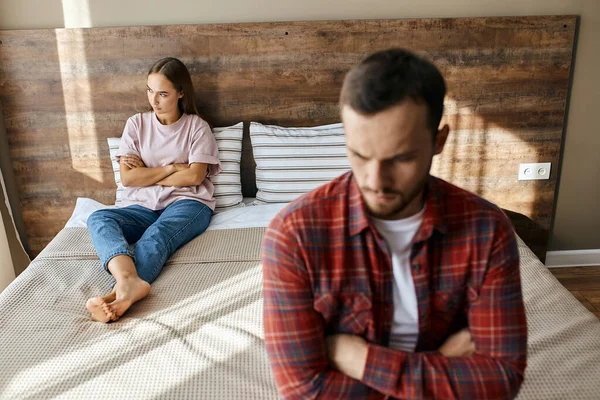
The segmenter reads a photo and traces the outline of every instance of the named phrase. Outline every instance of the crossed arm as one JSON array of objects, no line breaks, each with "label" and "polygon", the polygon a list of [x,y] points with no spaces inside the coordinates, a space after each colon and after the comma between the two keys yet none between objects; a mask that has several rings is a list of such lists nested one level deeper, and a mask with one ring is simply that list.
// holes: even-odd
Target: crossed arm
[{"label": "crossed arm", "polygon": [[158,167],[148,168],[138,156],[132,154],[120,157],[120,162],[121,180],[124,186],[130,186],[145,187],[154,185],[184,187],[185,186],[195,186],[200,185],[206,176],[207,170],[207,164],[203,163],[181,164],[174,164]]},{"label": "crossed arm", "polygon": [[[327,355],[330,363],[334,369],[355,380],[361,380],[364,374],[368,356],[368,343],[360,336],[345,334],[337,334],[326,337],[327,351]],[[468,328],[465,328],[449,337],[437,351],[444,357],[467,357],[473,355],[475,351],[475,346],[473,338]]]},{"label": "crossed arm", "polygon": [[469,328],[451,337],[436,351],[410,353],[366,342],[362,337],[351,335],[335,335],[326,337],[322,318],[314,308],[310,277],[302,262],[302,256],[294,232],[290,232],[281,221],[275,220],[265,234],[263,246],[264,302],[264,323],[266,348],[280,394],[286,399],[309,399],[366,398],[365,390],[372,389],[373,398],[388,396],[395,398],[492,399],[506,399],[515,397],[523,379],[526,350],[526,329],[518,269],[518,254],[514,237],[505,230],[499,232],[489,260],[490,267],[477,299],[472,302],[468,312]]}]

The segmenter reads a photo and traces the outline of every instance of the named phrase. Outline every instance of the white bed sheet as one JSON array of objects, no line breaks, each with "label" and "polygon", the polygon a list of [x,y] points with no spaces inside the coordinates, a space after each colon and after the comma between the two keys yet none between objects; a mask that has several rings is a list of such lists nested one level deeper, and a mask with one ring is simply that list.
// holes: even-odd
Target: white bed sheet
[{"label": "white bed sheet", "polygon": [[209,226],[206,230],[230,229],[241,228],[266,227],[274,216],[288,204],[286,203],[274,203],[276,204],[258,205],[254,205],[250,207],[243,207],[229,210],[219,213],[213,215]]},{"label": "white bed sheet", "polygon": [[87,228],[87,220],[90,215],[95,211],[102,209],[114,209],[118,207],[112,205],[108,206],[89,198],[77,198],[75,207],[73,212],[70,218],[65,225],[65,228]]},{"label": "white bed sheet", "polygon": [[[241,228],[266,227],[274,216],[288,204],[284,203],[248,206],[255,199],[251,198],[246,198],[247,206],[236,208],[214,214],[207,230],[232,229]],[[102,209],[114,209],[118,207],[114,206],[108,206],[89,198],[77,198],[75,209],[66,224],[64,228],[87,228],[87,219],[94,211]]]}]

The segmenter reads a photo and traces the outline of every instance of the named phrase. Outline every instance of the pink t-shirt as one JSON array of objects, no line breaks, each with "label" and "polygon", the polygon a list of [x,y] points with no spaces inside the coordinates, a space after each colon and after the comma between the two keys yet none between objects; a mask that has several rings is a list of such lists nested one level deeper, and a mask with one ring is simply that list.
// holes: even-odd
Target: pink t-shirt
[{"label": "pink t-shirt", "polygon": [[[125,126],[117,156],[133,154],[141,158],[146,166],[150,168],[163,166],[178,163],[208,163],[207,176],[217,175],[221,170],[217,145],[215,138],[207,122],[196,115],[183,114],[177,122],[169,125],[164,125],[159,122],[154,112],[145,112],[130,117]],[[210,180],[205,178],[201,185],[184,187],[168,187],[157,185],[145,187],[125,187],[122,203],[125,206],[137,204],[152,210],[159,210],[178,200],[189,199],[202,202],[214,210],[216,201],[213,197],[214,188]]]}]

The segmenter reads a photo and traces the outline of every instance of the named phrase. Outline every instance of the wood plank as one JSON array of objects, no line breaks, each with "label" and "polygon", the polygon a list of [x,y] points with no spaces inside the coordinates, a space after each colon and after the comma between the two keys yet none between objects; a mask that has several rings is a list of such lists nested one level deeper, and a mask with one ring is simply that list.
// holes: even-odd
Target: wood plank
[{"label": "wood plank", "polygon": [[550,270],[557,278],[577,299],[581,303],[600,320],[600,267],[587,267],[579,267],[551,268]]},{"label": "wood plank", "polygon": [[591,304],[598,310],[596,311],[600,311],[600,280],[598,283],[598,289],[596,290],[592,290],[580,291],[581,295]]},{"label": "wood plank", "polygon": [[594,280],[596,284],[600,287],[600,266],[587,266],[583,267],[571,267],[551,268],[550,270],[557,278],[562,279],[581,277],[585,277]]},{"label": "wood plank", "polygon": [[[93,111],[98,108],[106,111],[119,111],[126,107],[135,108],[140,107],[145,108],[146,102],[145,90],[146,80],[139,77],[124,77],[117,82],[97,76],[82,76],[74,78],[64,78],[60,81],[40,80],[9,86],[5,96],[7,108],[25,111],[33,106],[44,111],[64,111],[65,101],[61,96],[67,96],[66,101],[78,101],[76,109],[80,112]],[[563,82],[546,81],[542,82],[523,79],[514,79],[485,84],[490,90],[486,93],[481,91],[482,82],[472,82],[448,81],[449,87],[447,110],[446,115],[493,115],[499,104],[503,106],[503,112],[554,111],[563,111],[568,88]],[[341,84],[336,83],[333,71],[320,71],[297,76],[273,77],[266,73],[253,73],[249,71],[243,77],[239,74],[219,74],[218,78],[195,79],[194,84],[199,90],[198,103],[212,103],[211,98],[216,93],[233,100],[234,95],[244,94],[244,101],[238,101],[238,106],[257,101],[262,102],[273,101],[270,96],[283,95],[292,90],[284,99],[289,102],[289,97],[298,101],[337,101]],[[256,82],[263,82],[270,78],[269,84],[265,84],[260,91],[256,91]],[[228,84],[232,85],[227,89],[223,89],[218,86]],[[47,96],[50,91],[55,96]]]},{"label": "wood plank", "polygon": [[599,312],[600,312],[597,308],[593,305],[578,291],[571,291],[571,292],[577,299],[581,303],[590,311],[594,313]]},{"label": "wood plank", "polygon": [[575,267],[551,268],[550,270],[557,279],[568,289],[572,291],[577,291],[581,293],[587,293],[591,291],[600,291],[600,266],[587,266],[585,267]]},{"label": "wood plank", "polygon": [[[483,53],[460,50],[448,50],[425,55],[434,61],[449,82],[471,83],[478,82],[489,84],[519,80],[525,80],[532,82],[549,80],[556,83],[569,74],[570,64],[564,62],[570,55],[570,47],[560,51],[547,52],[532,49],[525,51],[508,53],[504,50]],[[227,54],[212,58],[196,54],[192,57],[181,57],[195,77],[207,80],[215,77],[215,73],[239,74],[240,78],[246,76],[250,82],[271,71],[274,66],[287,74],[294,73],[300,76],[326,71],[337,73],[333,77],[340,81],[344,78],[338,71],[346,71],[362,59],[366,53],[361,52],[353,55],[336,53],[327,54],[325,58],[315,65],[314,60],[322,55],[317,52],[293,54],[296,62],[303,67],[300,71],[285,71],[290,56],[275,53],[263,55],[260,59],[256,54],[249,55]],[[60,84],[60,79],[70,79],[83,76],[110,78],[119,75],[130,79],[139,78],[144,79],[149,67],[156,58],[128,60],[119,59],[117,64],[114,60],[100,59],[83,59],[71,58],[67,55],[61,55],[60,62],[41,61],[35,64],[21,65],[14,60],[5,60],[1,76],[27,80],[27,82],[11,82],[12,86],[7,88],[14,90],[21,85],[27,85],[29,80],[46,81],[51,84]],[[74,48],[70,52],[74,54],[82,54],[82,50]],[[485,74],[481,73],[481,69],[486,69]]]},{"label": "wood plank", "polygon": [[[216,103],[206,104],[202,108],[210,122],[215,126],[242,121],[254,121],[272,123],[285,121],[303,123],[295,126],[314,126],[324,122],[320,121],[339,122],[339,109],[336,103],[319,101],[301,101],[297,103],[278,101],[250,102],[243,104],[232,103],[227,111],[219,110]],[[561,140],[557,132],[562,132],[562,122],[564,118],[564,111],[556,111],[506,112],[498,110],[487,113],[485,117],[478,115],[474,116],[450,114],[445,115],[446,120],[453,128],[460,127],[464,137],[470,136],[470,130],[477,132],[498,128],[509,132],[522,141],[541,147],[551,134],[552,140]],[[6,106],[5,127],[15,134],[8,137],[12,141],[20,140],[18,135],[28,132],[50,131],[66,133],[67,121],[64,111],[60,113],[52,111],[41,110],[33,116],[30,109],[16,109]],[[113,129],[121,132],[128,117],[146,109],[145,104],[131,105],[129,113],[125,113],[121,110],[94,112],[95,119],[89,119],[88,115],[70,112],[70,121],[80,129],[93,131]],[[486,144],[492,144],[497,139],[488,136]],[[89,125],[83,125],[77,121],[89,120]],[[237,110],[247,114],[236,114]],[[522,134],[528,136],[521,139]],[[268,112],[263,111],[268,107]]]},{"label": "wood plank", "polygon": [[[89,46],[89,57],[95,56],[101,59],[140,58],[136,56],[160,56],[166,52],[187,53],[191,55],[223,52],[254,53],[278,51],[288,49],[297,52],[330,47],[332,41],[343,40],[342,46],[349,50],[357,49],[361,52],[371,52],[378,45],[384,48],[400,39],[405,47],[430,48],[440,50],[451,48],[471,48],[476,49],[502,47],[569,47],[574,34],[576,20],[575,16],[511,17],[489,18],[378,20],[342,21],[233,24],[220,24],[200,26],[186,25],[173,26],[102,28],[85,29],[24,31],[25,37],[8,30],[0,38],[7,45],[23,51],[23,47],[36,44],[41,58],[54,55],[56,47],[47,44],[81,45]],[[355,43],[355,36],[368,35],[374,39],[370,41]],[[248,47],[254,41],[265,42],[264,46]],[[239,37],[245,40],[227,41],[230,37]],[[182,38],[176,42],[172,38]]]}]

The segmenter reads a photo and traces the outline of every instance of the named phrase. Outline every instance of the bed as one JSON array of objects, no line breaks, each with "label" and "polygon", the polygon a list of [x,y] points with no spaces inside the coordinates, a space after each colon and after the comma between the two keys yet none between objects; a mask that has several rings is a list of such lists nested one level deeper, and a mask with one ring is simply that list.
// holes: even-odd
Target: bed
[{"label": "bed", "polygon": [[[552,216],[577,23],[574,16],[354,21],[16,31],[0,31],[0,94],[26,233],[26,245],[34,261],[0,296],[0,397],[9,399],[80,398],[129,398],[276,399],[277,395],[263,344],[260,244],[268,221],[292,198],[347,168],[342,156],[343,134],[336,103],[344,71],[374,49],[401,45],[425,54],[439,64],[450,85],[445,117],[456,133],[434,165],[434,173],[491,200],[507,210],[520,237],[521,272],[529,332],[528,366],[519,399],[597,399],[600,394],[600,322],[554,278],[542,263]],[[217,128],[213,129],[228,171],[217,181],[219,213],[213,217],[209,230],[179,250],[168,262],[147,299],[132,306],[126,317],[110,325],[92,322],[84,306],[87,298],[104,294],[111,288],[112,278],[102,271],[84,224],[91,211],[119,201],[119,173],[109,155],[128,115],[146,101],[138,92],[140,72],[166,51],[189,64],[204,113]],[[537,161],[552,161],[551,180],[516,184],[509,163]],[[310,174],[293,163],[299,142],[320,153]],[[319,141],[323,135],[335,141],[325,144]]]},{"label": "bed", "polygon": [[[179,250],[168,262],[147,299],[134,305],[125,317],[115,323],[103,324],[91,321],[85,307],[86,298],[103,294],[111,288],[112,278],[103,272],[85,227],[80,227],[86,216],[75,216],[30,265],[0,296],[0,336],[2,345],[0,383],[1,397],[9,399],[84,398],[178,399],[182,398],[215,399],[274,399],[278,397],[270,371],[263,342],[260,246],[265,225],[284,205],[272,204],[238,208],[215,215],[208,231]],[[519,240],[523,289],[529,331],[528,366],[519,399],[597,399],[600,392],[600,322],[562,286],[524,243]]]}]

